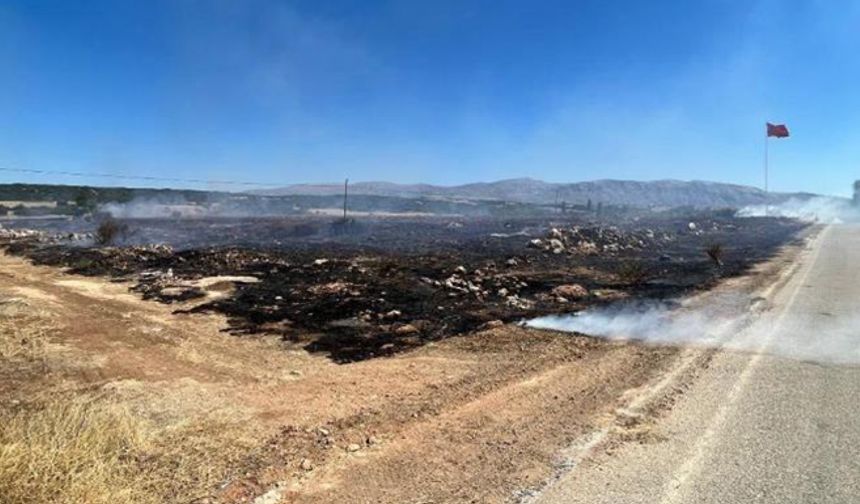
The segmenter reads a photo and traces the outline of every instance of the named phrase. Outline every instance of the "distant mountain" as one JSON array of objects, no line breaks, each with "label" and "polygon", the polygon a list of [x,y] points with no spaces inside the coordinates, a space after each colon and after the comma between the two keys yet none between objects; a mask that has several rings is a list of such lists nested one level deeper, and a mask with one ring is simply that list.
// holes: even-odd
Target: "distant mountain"
[{"label": "distant mountain", "polygon": [[[425,184],[399,184],[387,182],[359,182],[348,185],[350,194],[385,196],[478,200],[498,200],[542,204],[550,204],[563,201],[569,204],[585,204],[589,199],[595,204],[599,203],[643,207],[673,207],[682,206],[705,207],[740,207],[749,205],[780,202],[792,197],[806,199],[815,195],[807,193],[766,193],[760,189],[748,186],[713,182],[668,180],[646,181],[602,180],[573,183],[550,183],[529,178],[521,178],[482,183],[476,183],[454,186],[440,186]],[[334,195],[343,193],[343,184],[300,184],[277,189],[255,192],[266,195]]]}]

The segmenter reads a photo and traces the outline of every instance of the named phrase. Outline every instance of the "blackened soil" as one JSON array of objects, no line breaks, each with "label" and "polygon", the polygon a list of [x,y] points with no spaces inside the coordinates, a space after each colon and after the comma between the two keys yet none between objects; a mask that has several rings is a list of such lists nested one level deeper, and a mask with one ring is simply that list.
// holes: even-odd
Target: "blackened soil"
[{"label": "blackened soil", "polygon": [[[35,263],[68,267],[71,273],[108,276],[134,282],[134,288],[146,298],[174,302],[203,297],[203,290],[187,285],[190,280],[219,275],[255,276],[260,282],[238,285],[233,295],[180,309],[218,312],[229,316],[231,331],[239,335],[273,332],[303,343],[309,351],[326,353],[339,363],[391,354],[490,324],[515,321],[546,314],[577,311],[592,305],[633,298],[670,299],[694,290],[707,288],[720,278],[742,274],[752,266],[772,256],[780,246],[793,240],[804,225],[794,220],[770,218],[739,219],[726,212],[697,212],[620,220],[616,223],[592,222],[571,216],[499,222],[489,220],[441,224],[438,220],[401,222],[385,221],[381,235],[301,242],[300,246],[203,247],[176,251],[168,246],[139,246],[112,248],[85,248],[43,244],[27,241],[5,244],[7,252],[30,257]],[[556,287],[577,283],[588,292],[584,296],[563,296]],[[718,262],[705,251],[719,244]],[[269,223],[260,232],[271,233]]]}]

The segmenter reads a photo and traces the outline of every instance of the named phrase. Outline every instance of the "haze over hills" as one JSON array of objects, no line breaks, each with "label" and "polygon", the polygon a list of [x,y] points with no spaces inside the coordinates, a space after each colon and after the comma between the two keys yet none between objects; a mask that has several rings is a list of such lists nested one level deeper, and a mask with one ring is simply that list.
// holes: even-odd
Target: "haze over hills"
[{"label": "haze over hills", "polygon": [[[807,199],[816,195],[808,193],[766,193],[758,188],[740,185],[702,181],[661,180],[653,181],[603,180],[572,183],[553,183],[527,178],[520,178],[491,182],[449,186],[422,184],[399,184],[388,182],[358,182],[349,184],[349,193],[354,194],[384,196],[516,201],[525,203],[548,204],[562,201],[571,204],[585,204],[590,199],[594,203],[648,207],[662,206],[731,207],[780,202],[792,198]],[[255,194],[276,195],[329,195],[342,194],[343,184],[298,184],[276,189],[255,192]]]}]

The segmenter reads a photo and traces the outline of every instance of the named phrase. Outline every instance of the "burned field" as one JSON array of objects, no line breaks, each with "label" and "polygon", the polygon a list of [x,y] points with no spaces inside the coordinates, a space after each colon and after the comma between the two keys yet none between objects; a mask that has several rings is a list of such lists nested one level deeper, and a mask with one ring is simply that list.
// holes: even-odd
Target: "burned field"
[{"label": "burned field", "polygon": [[160,232],[163,241],[174,245],[134,245],[115,247],[84,247],[46,242],[27,237],[6,242],[6,252],[29,257],[34,263],[67,267],[72,273],[107,276],[134,283],[132,289],[149,299],[176,304],[177,311],[218,312],[227,316],[234,334],[277,333],[313,352],[323,353],[339,363],[389,355],[458,334],[547,314],[577,311],[590,305],[642,298],[670,298],[712,285],[719,278],[741,274],[751,266],[772,256],[780,246],[790,241],[804,225],[792,220],[769,218],[737,218],[727,211],[674,213],[616,217],[612,222],[562,215],[503,220],[434,218],[368,219],[335,224],[323,219],[208,219],[125,221],[130,230],[145,229],[148,237]]}]

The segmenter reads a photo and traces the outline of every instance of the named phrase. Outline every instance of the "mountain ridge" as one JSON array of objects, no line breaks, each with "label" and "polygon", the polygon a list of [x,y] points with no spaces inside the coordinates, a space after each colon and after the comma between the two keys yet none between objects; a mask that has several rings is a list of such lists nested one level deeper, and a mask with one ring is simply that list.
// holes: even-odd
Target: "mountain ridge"
[{"label": "mountain ridge", "polygon": [[[448,186],[418,183],[414,184],[402,184],[384,181],[368,181],[348,184],[350,194],[423,198],[445,198],[475,200],[501,200],[537,204],[587,204],[588,199],[595,203],[644,207],[666,206],[721,207],[737,207],[750,205],[781,202],[791,198],[808,199],[817,195],[810,193],[766,193],[760,188],[738,184],[697,180],[688,181],[673,179],[642,181],[607,179],[567,183],[548,182],[528,177]],[[322,183],[318,184],[297,184],[269,190],[252,191],[260,195],[333,195],[343,193],[343,184]]]}]

